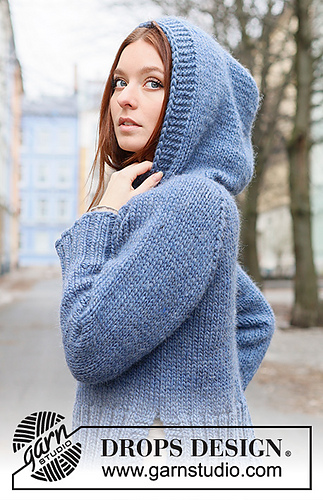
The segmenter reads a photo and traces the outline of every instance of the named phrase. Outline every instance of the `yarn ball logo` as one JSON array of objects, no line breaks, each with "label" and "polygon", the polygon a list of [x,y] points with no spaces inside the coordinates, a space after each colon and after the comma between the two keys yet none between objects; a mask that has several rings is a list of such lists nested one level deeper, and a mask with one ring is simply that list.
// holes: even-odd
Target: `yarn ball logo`
[{"label": "yarn ball logo", "polygon": [[51,482],[60,480],[68,476],[76,469],[81,457],[81,444],[77,443],[73,444],[67,433],[64,423],[60,423],[66,418],[58,413],[43,411],[33,413],[25,417],[18,425],[15,431],[13,439],[13,451],[16,452],[23,449],[25,467],[31,464],[32,470],[31,477],[42,481]]}]

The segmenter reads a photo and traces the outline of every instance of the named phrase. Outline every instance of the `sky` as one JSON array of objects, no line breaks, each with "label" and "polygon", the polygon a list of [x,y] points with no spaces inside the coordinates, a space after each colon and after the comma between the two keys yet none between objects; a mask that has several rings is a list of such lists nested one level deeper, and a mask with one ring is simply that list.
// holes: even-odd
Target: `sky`
[{"label": "sky", "polygon": [[67,95],[72,93],[74,88],[75,64],[79,80],[98,80],[105,81],[112,63],[115,54],[120,44],[130,31],[143,21],[155,18],[160,16],[161,10],[154,4],[148,0],[125,1],[107,0],[9,0],[17,55],[22,67],[23,79],[25,94],[30,98],[35,98],[40,95]]}]

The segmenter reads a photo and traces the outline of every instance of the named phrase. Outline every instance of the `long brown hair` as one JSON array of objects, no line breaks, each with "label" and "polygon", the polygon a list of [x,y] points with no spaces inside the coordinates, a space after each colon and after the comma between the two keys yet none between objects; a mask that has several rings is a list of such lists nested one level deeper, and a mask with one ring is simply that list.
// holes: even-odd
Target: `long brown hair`
[{"label": "long brown hair", "polygon": [[[107,164],[116,170],[120,170],[126,166],[135,162],[139,162],[153,158],[161,130],[169,96],[172,60],[170,45],[166,36],[157,23],[153,21],[145,27],[136,28],[122,43],[117,53],[110,72],[104,91],[101,103],[99,125],[99,131],[98,144],[93,164],[90,173],[92,176],[92,183],[97,167],[99,171],[98,185],[91,203],[89,209],[97,204],[101,199],[104,193],[105,187],[105,168]],[[135,153],[125,151],[120,148],[116,139],[110,111],[110,100],[113,93],[113,76],[123,50],[130,44],[138,40],[143,40],[149,43],[155,48],[164,64],[165,71],[164,94],[164,99],[160,115],[155,128],[151,136],[143,149]]]}]

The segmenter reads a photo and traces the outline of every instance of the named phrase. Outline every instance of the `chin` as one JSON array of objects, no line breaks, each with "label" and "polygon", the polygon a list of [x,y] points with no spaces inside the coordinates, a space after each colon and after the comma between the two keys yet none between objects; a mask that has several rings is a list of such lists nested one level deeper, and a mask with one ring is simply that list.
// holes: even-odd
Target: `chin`
[{"label": "chin", "polygon": [[127,144],[123,143],[121,141],[118,143],[120,148],[125,151],[131,153],[136,153],[142,150],[145,145],[146,144],[140,145],[136,144],[136,145],[131,144]]}]

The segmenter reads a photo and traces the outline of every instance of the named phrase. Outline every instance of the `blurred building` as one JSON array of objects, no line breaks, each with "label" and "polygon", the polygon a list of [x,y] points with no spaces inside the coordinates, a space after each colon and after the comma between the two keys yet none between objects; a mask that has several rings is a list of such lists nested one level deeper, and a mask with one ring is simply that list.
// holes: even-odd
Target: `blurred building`
[{"label": "blurred building", "polygon": [[25,101],[23,105],[22,128],[21,180],[20,185],[21,208],[19,264],[24,265],[44,265],[57,264],[58,260],[54,246],[55,241],[62,231],[72,225],[78,215],[79,181],[79,157],[78,132],[77,94],[70,97],[43,97],[35,101]]},{"label": "blurred building", "polygon": [[[265,173],[258,202],[257,238],[259,262],[263,276],[280,277],[293,277],[295,270],[295,262],[293,245],[292,220],[290,209],[289,180],[289,162],[285,145],[277,149],[272,152],[268,168]],[[323,99],[318,98],[314,92],[315,106],[312,112],[313,123],[311,133],[314,144],[311,150],[310,187],[310,194],[312,217],[312,242],[315,266],[319,275],[323,277],[323,146],[322,142],[323,134]],[[288,140],[292,132],[295,109],[295,91],[294,82],[291,80],[281,107],[282,115],[291,117],[290,121],[284,120],[280,125],[280,134]],[[277,63],[276,73],[273,74],[274,82],[279,82],[279,75],[287,72],[288,68],[284,66],[284,58]],[[285,57],[287,49],[292,55],[295,49],[293,40],[285,49]],[[316,7],[320,9],[322,14],[323,3],[317,2]],[[316,25],[321,31],[320,35],[323,35],[322,26]],[[286,32],[291,28],[286,25]],[[316,50],[322,50],[317,46]],[[286,13],[288,20],[288,9]]]},{"label": "blurred building", "polygon": [[[292,220],[290,210],[290,205],[288,179],[289,166],[286,160],[271,166],[266,174],[263,189],[259,201],[259,213],[257,223],[257,235],[259,262],[263,277],[293,277],[295,260],[294,259],[292,227]],[[312,230],[312,238],[315,266],[319,275],[323,277],[323,144],[313,146],[311,170],[311,182]]]},{"label": "blurred building", "polygon": [[288,161],[284,152],[274,155],[274,160],[266,171],[263,180],[261,193],[258,202],[257,236],[258,254],[261,272],[264,277],[292,277],[294,274],[294,258],[293,247],[292,224],[290,209]]},{"label": "blurred building", "polygon": [[19,193],[18,189],[19,173],[21,103],[23,89],[20,64],[17,60],[8,0],[1,0],[0,5],[0,274],[5,272],[17,266],[18,260],[19,232]]},{"label": "blurred building", "polygon": [[87,81],[80,81],[78,92],[79,133],[80,160],[79,195],[80,204],[79,209],[80,213],[84,213],[88,207],[91,197],[94,193],[96,185],[96,178],[91,186],[91,176],[89,176],[94,159],[96,146],[98,135],[98,131],[100,104],[104,88],[104,82],[100,81]]}]

